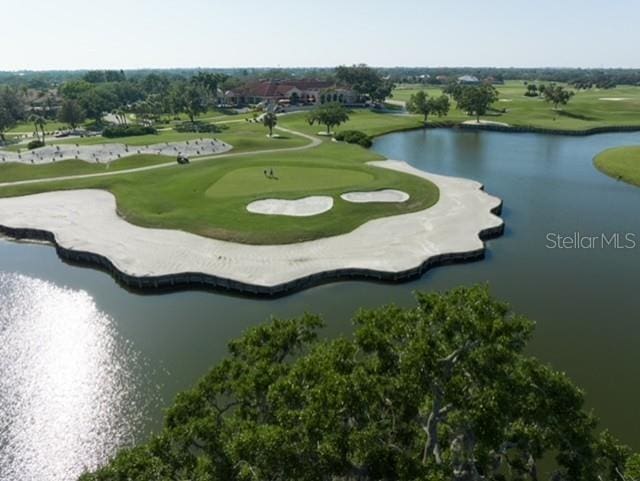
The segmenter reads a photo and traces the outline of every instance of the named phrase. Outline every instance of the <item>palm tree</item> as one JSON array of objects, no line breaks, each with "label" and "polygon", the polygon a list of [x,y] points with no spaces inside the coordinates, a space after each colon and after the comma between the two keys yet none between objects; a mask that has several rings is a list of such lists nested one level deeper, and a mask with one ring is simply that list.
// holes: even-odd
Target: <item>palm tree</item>
[{"label": "palm tree", "polygon": [[44,128],[47,123],[46,117],[39,115],[34,114],[30,116],[30,120],[34,123],[36,136],[37,136],[39,140],[40,131],[42,135],[42,144],[45,145],[45,132]]},{"label": "palm tree", "polygon": [[127,125],[126,113],[123,109],[119,108],[118,109],[114,109],[111,113],[115,116],[119,124],[123,125]]},{"label": "palm tree", "polygon": [[275,113],[271,112],[268,112],[263,115],[263,125],[267,127],[269,130],[269,136],[271,137],[273,134],[273,129],[277,124],[277,117]]}]

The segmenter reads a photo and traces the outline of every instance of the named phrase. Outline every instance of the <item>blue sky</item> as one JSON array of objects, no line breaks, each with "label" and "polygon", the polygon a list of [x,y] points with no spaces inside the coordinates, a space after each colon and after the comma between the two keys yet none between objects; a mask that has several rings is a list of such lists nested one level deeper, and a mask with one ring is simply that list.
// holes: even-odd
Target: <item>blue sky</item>
[{"label": "blue sky", "polygon": [[1,39],[0,70],[167,67],[330,66],[363,62],[377,66],[501,66],[640,67],[640,56],[637,52],[640,36],[634,24],[640,17],[640,0],[454,0],[323,0],[220,1],[216,0],[109,0],[103,3],[80,0],[15,0],[4,3],[0,11]]}]

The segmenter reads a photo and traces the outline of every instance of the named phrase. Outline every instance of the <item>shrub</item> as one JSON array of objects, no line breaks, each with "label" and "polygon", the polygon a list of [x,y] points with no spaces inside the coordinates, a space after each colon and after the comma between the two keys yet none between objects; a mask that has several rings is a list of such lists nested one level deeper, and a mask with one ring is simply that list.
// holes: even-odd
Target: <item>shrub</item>
[{"label": "shrub", "polygon": [[200,121],[195,121],[193,122],[187,121],[178,124],[174,126],[174,130],[178,132],[216,133],[220,132],[222,129],[216,125],[211,123],[207,123]]},{"label": "shrub", "polygon": [[32,140],[27,144],[27,148],[30,150],[31,150],[42,147],[46,144],[40,140]]},{"label": "shrub", "polygon": [[124,137],[146,135],[152,134],[156,134],[157,130],[154,128],[149,126],[135,125],[118,125],[114,126],[110,126],[104,129],[102,133],[103,137],[110,138]]},{"label": "shrub", "polygon": [[357,144],[365,148],[371,147],[372,143],[371,137],[361,131],[355,130],[346,130],[336,134],[334,138],[339,141],[344,141],[348,143]]}]

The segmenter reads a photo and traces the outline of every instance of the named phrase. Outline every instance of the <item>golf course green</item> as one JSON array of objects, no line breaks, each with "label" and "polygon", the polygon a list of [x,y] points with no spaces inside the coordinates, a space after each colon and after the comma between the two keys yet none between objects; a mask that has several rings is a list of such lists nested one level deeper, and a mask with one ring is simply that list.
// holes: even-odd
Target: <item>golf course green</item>
[{"label": "golf course green", "polygon": [[[28,179],[67,175],[101,173],[114,174],[95,177],[82,177],[3,186],[0,190],[0,197],[23,195],[49,191],[92,188],[108,190],[116,196],[119,214],[128,221],[141,226],[182,230],[209,237],[251,244],[278,244],[305,241],[349,232],[368,220],[426,209],[436,203],[439,197],[439,190],[433,183],[412,175],[367,165],[367,161],[382,160],[380,156],[359,146],[303,136],[283,130],[281,138],[271,139],[265,136],[264,127],[243,123],[236,124],[217,137],[235,146],[231,152],[192,163],[186,166],[177,164],[166,157],[142,156],[118,160],[112,163],[107,173],[105,166],[83,165],[81,161],[62,161],[54,165],[38,166],[8,164],[0,166],[0,173],[7,173],[15,180],[34,172]],[[253,201],[267,198],[296,199],[314,195],[332,196],[335,205],[329,212],[305,218],[254,214],[247,211],[246,206]],[[341,200],[340,195],[349,191],[396,189],[408,193],[411,199],[401,203],[377,203],[357,204]],[[156,160],[161,164],[150,170],[131,171],[126,168],[152,166]],[[363,115],[358,126],[373,122],[369,115]]]},{"label": "golf course green", "polygon": [[[528,97],[524,95],[528,84],[539,84],[548,82],[507,81],[504,85],[494,85],[500,95],[498,100],[481,120],[505,123],[511,126],[553,130],[578,131],[589,131],[590,129],[611,128],[622,126],[636,126],[640,129],[640,86],[619,86],[615,88],[579,90],[565,84],[559,84],[576,93],[567,105],[555,111],[551,105],[540,97]],[[393,101],[406,102],[412,95],[422,89],[431,97],[441,96],[443,86],[431,85],[401,84],[393,90]],[[430,117],[429,122],[443,122],[458,123],[472,119],[466,113],[455,107],[454,103],[448,115],[440,118]]]},{"label": "golf course green", "polygon": [[640,146],[624,146],[606,150],[597,155],[594,160],[594,165],[602,172],[609,176],[640,187]]},{"label": "golf course green", "polygon": [[[268,137],[264,126],[245,115],[224,115],[212,111],[201,118],[220,126],[217,133],[184,133],[175,131],[169,123],[156,134],[110,140],[134,147],[204,138],[216,138],[233,146],[230,152],[197,159],[188,166],[175,165],[175,159],[154,155],[136,155],[106,164],[92,164],[77,160],[66,160],[47,165],[0,164],[0,197],[23,195],[48,191],[86,188],[105,189],[116,195],[119,214],[130,222],[143,226],[183,230],[210,237],[252,244],[300,242],[349,232],[368,220],[425,209],[437,202],[440,193],[434,184],[410,175],[367,165],[368,161],[381,160],[381,156],[359,146],[338,142],[317,134],[321,127],[309,124],[304,111],[278,116],[278,136]],[[498,87],[499,99],[482,119],[518,127],[587,132],[592,129],[640,126],[637,112],[640,105],[640,88],[627,86],[604,90],[577,91],[568,104],[557,110],[539,97],[525,97],[526,83],[519,81],[510,81]],[[422,117],[391,109],[352,109],[348,120],[333,131],[358,130],[370,136],[423,127]],[[327,213],[303,218],[249,213],[246,208],[250,202],[269,198],[293,200],[316,195],[332,196],[335,206]],[[639,185],[640,179],[636,148],[607,151],[595,160],[596,166],[609,175]],[[353,204],[340,199],[340,195],[352,190],[364,191],[395,188],[410,195],[408,202]],[[441,87],[403,84],[393,91],[393,101],[406,101],[415,92],[424,88],[431,97],[441,95]],[[453,125],[472,119],[454,105],[447,116],[429,120]],[[106,143],[101,136],[78,139],[60,139],[53,143],[86,145]],[[93,175],[99,176],[59,179],[55,177]],[[38,179],[35,183],[11,184]]]}]

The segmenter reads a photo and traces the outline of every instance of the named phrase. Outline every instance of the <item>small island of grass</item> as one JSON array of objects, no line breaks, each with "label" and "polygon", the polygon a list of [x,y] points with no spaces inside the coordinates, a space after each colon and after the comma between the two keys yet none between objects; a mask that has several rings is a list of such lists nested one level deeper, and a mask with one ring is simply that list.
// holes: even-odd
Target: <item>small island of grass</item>
[{"label": "small island of grass", "polygon": [[603,151],[595,157],[594,162],[597,169],[609,176],[640,187],[640,146],[624,146]]}]

